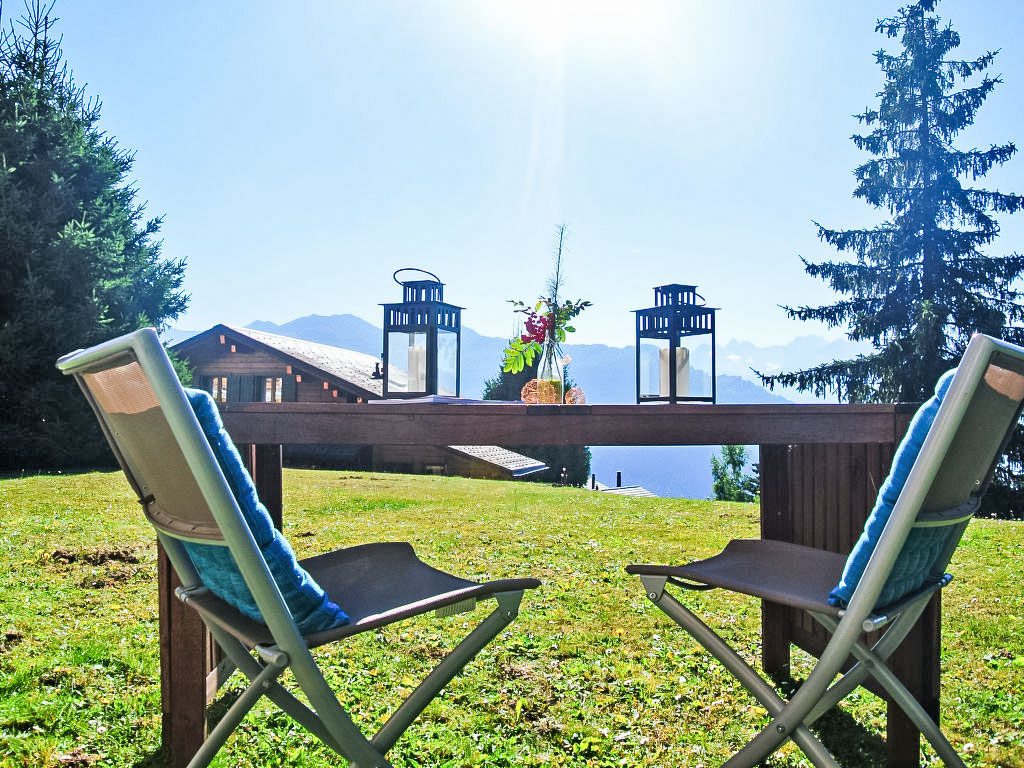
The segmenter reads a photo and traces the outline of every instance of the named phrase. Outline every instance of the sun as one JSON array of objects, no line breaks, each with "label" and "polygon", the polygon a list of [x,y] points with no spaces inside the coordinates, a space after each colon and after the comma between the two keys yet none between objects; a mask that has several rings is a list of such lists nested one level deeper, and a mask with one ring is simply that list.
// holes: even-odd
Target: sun
[{"label": "sun", "polygon": [[516,0],[512,2],[494,2],[485,5],[504,29],[529,42],[535,54],[541,57],[561,56],[576,48],[599,47],[609,51],[643,44],[644,39],[661,32],[663,23],[670,14],[670,3],[665,0],[634,0],[627,2],[620,0]]}]

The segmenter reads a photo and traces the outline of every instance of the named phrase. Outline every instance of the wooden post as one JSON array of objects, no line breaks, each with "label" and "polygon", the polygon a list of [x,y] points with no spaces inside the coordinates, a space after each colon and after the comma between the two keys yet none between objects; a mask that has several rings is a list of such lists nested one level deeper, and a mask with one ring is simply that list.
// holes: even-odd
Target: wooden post
[{"label": "wooden post", "polygon": [[[941,593],[936,593],[913,629],[890,659],[889,666],[928,713],[935,722],[939,722],[940,703],[941,635]],[[918,768],[920,764],[920,734],[916,726],[893,701],[887,701],[887,729],[886,736],[889,768]]]},{"label": "wooden post", "polygon": [[253,480],[259,499],[267,509],[274,525],[278,530],[282,530],[283,522],[282,495],[282,446],[271,444],[241,444],[237,446],[247,470]]},{"label": "wooden post", "polygon": [[172,768],[184,768],[204,741],[206,734],[205,706],[207,701],[206,679],[209,660],[207,633],[198,613],[186,607],[173,593],[180,583],[163,548],[158,543],[158,578],[161,674],[162,744]]},{"label": "wooden post", "polygon": [[[789,462],[790,447],[783,445],[760,445],[759,450],[761,489],[761,538],[788,541],[792,535],[791,504],[789,494],[790,467]],[[774,679],[786,679],[790,673],[790,627],[792,620],[790,608],[762,600],[762,667],[765,673]]]},{"label": "wooden post", "polygon": [[267,509],[276,528],[281,531],[283,524],[282,482],[282,446],[260,444],[254,446],[250,470],[260,499]]}]

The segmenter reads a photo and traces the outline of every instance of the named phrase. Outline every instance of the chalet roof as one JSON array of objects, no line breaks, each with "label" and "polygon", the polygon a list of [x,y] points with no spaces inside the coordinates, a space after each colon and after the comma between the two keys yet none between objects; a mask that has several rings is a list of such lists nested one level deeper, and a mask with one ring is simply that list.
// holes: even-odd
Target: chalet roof
[{"label": "chalet roof", "polygon": [[357,385],[373,393],[378,397],[382,396],[382,380],[372,376],[376,366],[380,363],[379,359],[367,354],[334,346],[307,341],[281,335],[251,329],[228,326],[234,331],[244,335],[259,343],[277,350],[313,367]]},{"label": "chalet roof", "polygon": [[548,469],[546,464],[530,457],[494,445],[448,445],[449,449],[478,460],[487,462],[505,469],[514,478]]},{"label": "chalet roof", "polygon": [[176,347],[183,347],[208,334],[220,333],[224,329],[249,339],[257,344],[282,354],[329,377],[349,383],[369,396],[382,397],[382,380],[372,375],[380,360],[370,355],[334,346],[317,343],[257,330],[222,324],[180,343]]},{"label": "chalet roof", "polygon": [[641,486],[634,485],[626,486],[609,486],[599,482],[595,482],[591,487],[595,490],[602,492],[618,495],[637,497],[656,497],[656,494]]}]

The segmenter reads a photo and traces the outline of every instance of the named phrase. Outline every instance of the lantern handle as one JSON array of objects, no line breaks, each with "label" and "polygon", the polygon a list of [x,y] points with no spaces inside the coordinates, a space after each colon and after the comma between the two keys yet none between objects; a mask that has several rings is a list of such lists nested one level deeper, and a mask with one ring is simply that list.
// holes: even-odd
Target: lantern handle
[{"label": "lantern handle", "polygon": [[440,279],[433,273],[420,268],[410,268],[400,268],[393,273],[393,280],[398,284],[404,286],[405,284],[397,278],[398,274],[406,271],[413,272],[418,272],[430,276],[436,283],[441,283]]}]

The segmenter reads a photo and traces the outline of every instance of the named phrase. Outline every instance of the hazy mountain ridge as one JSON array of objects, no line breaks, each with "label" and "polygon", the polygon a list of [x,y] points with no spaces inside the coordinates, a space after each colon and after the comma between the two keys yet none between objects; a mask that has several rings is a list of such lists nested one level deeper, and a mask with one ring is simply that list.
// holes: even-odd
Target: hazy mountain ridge
[{"label": "hazy mountain ridge", "polygon": [[[733,339],[726,343],[718,345],[716,363],[718,374],[734,375],[759,384],[755,371],[767,375],[772,375],[787,371],[799,370],[830,361],[852,359],[871,351],[870,345],[845,338],[829,340],[820,336],[808,335],[796,338],[787,344],[760,347],[750,342]],[[777,393],[792,402],[824,402],[808,393],[800,393],[790,389],[779,389]]]},{"label": "hazy mountain ridge", "polygon": [[[808,402],[815,400],[807,395],[772,393],[761,386],[751,368],[767,373],[798,369],[835,359],[853,358],[866,348],[844,339],[830,341],[818,336],[802,336],[784,345],[760,347],[750,342],[733,340],[717,346],[717,400],[722,404]],[[604,484],[615,485],[616,472],[622,472],[623,485],[643,485],[658,495],[703,498],[711,495],[710,457],[718,452],[717,446],[640,447],[597,446],[592,448],[592,471]],[[635,347],[615,347],[597,344],[567,345],[562,349],[571,359],[567,369],[570,378],[585,391],[588,404],[635,403]],[[268,321],[253,321],[248,328],[341,347],[380,357],[382,349],[382,329],[352,314],[309,315],[279,325]],[[498,375],[506,338],[484,336],[464,326],[462,333],[462,396],[481,398],[485,381]],[[163,336],[166,343],[176,343],[198,333],[170,328]],[[751,458],[756,462],[756,447]]]}]

